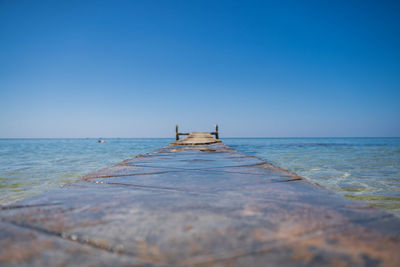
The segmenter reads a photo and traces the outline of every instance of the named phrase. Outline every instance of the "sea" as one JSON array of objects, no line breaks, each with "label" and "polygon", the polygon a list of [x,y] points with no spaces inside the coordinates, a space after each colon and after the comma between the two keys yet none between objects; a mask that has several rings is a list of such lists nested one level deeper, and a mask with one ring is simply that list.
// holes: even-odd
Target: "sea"
[{"label": "sea", "polygon": [[[307,179],[330,189],[347,198],[363,201],[375,207],[386,210],[396,216],[400,217],[400,138],[222,138],[224,143],[245,154],[255,156],[286,169],[290,170]],[[112,166],[126,159],[132,158],[139,154],[147,153],[169,144],[174,139],[166,138],[131,138],[127,139],[117,138],[104,139],[107,143],[98,143],[97,139],[83,138],[81,139],[0,139],[0,205],[4,205],[60,187],[98,169]]]}]

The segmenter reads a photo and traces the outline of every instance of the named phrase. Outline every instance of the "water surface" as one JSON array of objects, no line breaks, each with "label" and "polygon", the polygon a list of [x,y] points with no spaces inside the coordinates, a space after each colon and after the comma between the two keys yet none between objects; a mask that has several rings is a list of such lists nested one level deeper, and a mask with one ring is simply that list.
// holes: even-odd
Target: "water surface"
[{"label": "water surface", "polygon": [[[365,201],[376,207],[385,209],[400,217],[400,138],[224,138],[223,142],[248,155],[253,155],[287,169],[333,190],[349,198]],[[101,144],[95,139],[0,139],[0,204],[4,204],[38,194],[72,181],[95,170],[110,166],[137,155],[149,152],[169,144],[173,139],[164,138],[158,139],[106,139],[107,143]]]},{"label": "water surface", "polygon": [[305,178],[318,183],[349,198],[368,202],[373,206],[385,209],[400,217],[400,138],[258,138],[252,139],[226,139],[225,143],[246,154],[256,156],[281,167],[292,171]]}]

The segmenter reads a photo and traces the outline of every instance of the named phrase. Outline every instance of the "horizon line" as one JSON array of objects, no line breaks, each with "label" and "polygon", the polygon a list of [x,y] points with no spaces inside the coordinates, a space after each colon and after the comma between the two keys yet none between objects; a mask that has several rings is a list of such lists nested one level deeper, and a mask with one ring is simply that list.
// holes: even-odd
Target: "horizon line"
[{"label": "horizon line", "polygon": [[[303,137],[299,136],[286,136],[279,137],[275,136],[265,137],[234,137],[230,136],[232,137],[221,137],[218,139],[240,139],[238,138],[247,139],[263,139],[267,138],[276,139],[283,138],[281,139],[299,138],[297,139],[306,138],[310,138],[308,139],[317,138],[400,138],[400,136],[307,136]],[[174,139],[175,137],[171,136],[173,137],[0,137],[0,139]]]}]

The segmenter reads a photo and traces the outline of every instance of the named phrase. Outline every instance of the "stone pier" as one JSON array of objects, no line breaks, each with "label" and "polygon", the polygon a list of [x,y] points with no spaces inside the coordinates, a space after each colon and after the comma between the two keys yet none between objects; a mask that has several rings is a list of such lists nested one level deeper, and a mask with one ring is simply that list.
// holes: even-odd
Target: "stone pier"
[{"label": "stone pier", "polygon": [[347,199],[316,184],[310,182],[289,171],[285,170],[254,157],[244,155],[222,143],[207,133],[192,133],[187,137],[159,150],[124,161],[112,167],[97,171],[59,189],[0,208],[0,266],[65,266],[158,265],[257,266],[400,266],[400,220],[387,212],[372,208],[366,204]]}]

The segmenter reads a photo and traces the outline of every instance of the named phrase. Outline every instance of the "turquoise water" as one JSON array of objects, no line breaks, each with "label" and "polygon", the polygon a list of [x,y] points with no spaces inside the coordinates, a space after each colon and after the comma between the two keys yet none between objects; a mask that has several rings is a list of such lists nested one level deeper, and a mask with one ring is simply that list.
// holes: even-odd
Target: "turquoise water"
[{"label": "turquoise water", "polygon": [[[400,138],[228,138],[222,140],[227,144],[248,155],[253,155],[292,171],[306,178],[329,188],[349,198],[365,201],[374,206],[385,209],[400,217]],[[96,139],[0,139],[0,204],[6,204],[56,188],[65,183],[73,181],[86,174],[98,169],[110,166],[137,155],[152,151],[168,144],[174,139],[106,139],[107,143],[99,144]]]}]

